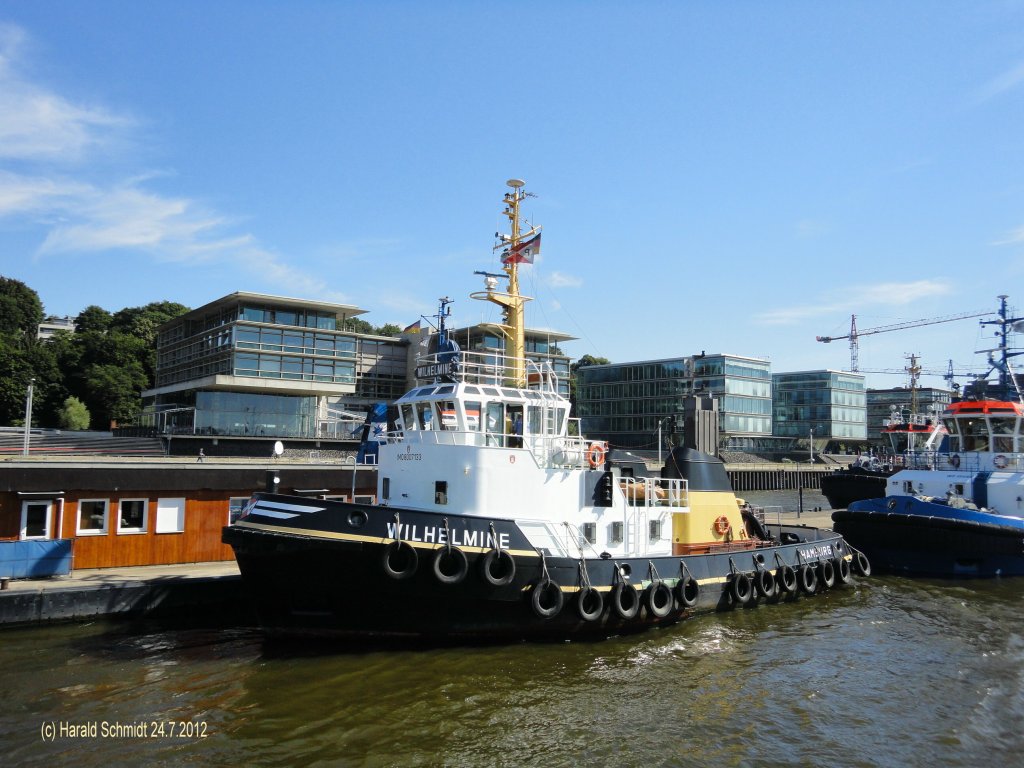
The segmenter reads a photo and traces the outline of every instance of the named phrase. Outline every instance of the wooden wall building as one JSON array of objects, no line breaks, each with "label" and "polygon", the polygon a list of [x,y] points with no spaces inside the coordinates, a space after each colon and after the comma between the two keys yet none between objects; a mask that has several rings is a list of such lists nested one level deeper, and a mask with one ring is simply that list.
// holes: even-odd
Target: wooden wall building
[{"label": "wooden wall building", "polygon": [[221,529],[234,519],[253,492],[267,489],[269,472],[278,477],[277,492],[318,497],[374,501],[377,471],[372,466],[251,463],[104,461],[27,461],[0,462],[0,541],[42,541],[65,539],[73,540],[73,569],[98,568],[233,560],[232,548],[221,543]]}]

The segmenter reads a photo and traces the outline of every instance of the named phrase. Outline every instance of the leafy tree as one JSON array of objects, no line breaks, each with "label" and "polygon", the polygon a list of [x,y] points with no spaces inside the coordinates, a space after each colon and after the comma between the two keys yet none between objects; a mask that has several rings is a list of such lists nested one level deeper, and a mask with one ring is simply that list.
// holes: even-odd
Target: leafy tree
[{"label": "leafy tree", "polygon": [[27,353],[0,337],[0,424],[16,426],[23,425],[28,385],[33,373]]},{"label": "leafy tree", "polygon": [[376,334],[381,336],[392,337],[398,336],[401,332],[402,329],[398,326],[394,324],[389,323],[380,327],[376,330]]},{"label": "leafy tree", "polygon": [[345,330],[365,334],[374,334],[376,329],[368,322],[359,318],[349,318],[345,323]]},{"label": "leafy tree", "polygon": [[107,311],[96,305],[91,305],[80,313],[76,319],[76,332],[80,333],[97,332],[105,332],[110,326],[112,319],[111,314]]},{"label": "leafy tree", "polygon": [[0,334],[24,340],[36,338],[39,324],[43,319],[43,305],[37,293],[20,281],[0,276]]},{"label": "leafy tree", "polygon": [[84,404],[78,398],[72,397],[68,397],[64,402],[60,415],[59,421],[61,428],[69,430],[86,430],[90,425],[90,415],[88,410]]},{"label": "leafy tree", "polygon": [[89,409],[93,415],[92,424],[108,428],[112,422],[129,423],[133,421],[141,409],[140,392],[149,384],[141,362],[133,360],[126,365],[106,364],[93,365],[87,372],[86,381]]}]

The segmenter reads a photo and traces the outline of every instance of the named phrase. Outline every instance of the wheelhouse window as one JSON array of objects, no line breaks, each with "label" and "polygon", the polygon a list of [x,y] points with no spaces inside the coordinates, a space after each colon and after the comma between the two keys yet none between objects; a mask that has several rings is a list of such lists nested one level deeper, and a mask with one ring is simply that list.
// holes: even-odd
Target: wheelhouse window
[{"label": "wheelhouse window", "polygon": [[147,523],[148,499],[121,499],[119,503],[118,518],[118,533],[144,533],[147,529]]},{"label": "wheelhouse window", "polygon": [[24,540],[39,539],[49,539],[51,535],[52,510],[53,504],[49,501],[24,501],[22,507],[20,539]]},{"label": "wheelhouse window", "polygon": [[79,501],[78,507],[79,513],[77,531],[78,535],[101,535],[106,533],[108,529],[108,515],[109,501],[105,499],[84,499]]}]

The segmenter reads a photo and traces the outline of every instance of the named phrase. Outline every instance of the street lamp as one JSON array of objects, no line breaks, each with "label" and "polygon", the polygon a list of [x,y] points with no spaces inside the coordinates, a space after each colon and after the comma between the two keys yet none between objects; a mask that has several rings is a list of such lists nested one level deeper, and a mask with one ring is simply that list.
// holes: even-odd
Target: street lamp
[{"label": "street lamp", "polygon": [[29,456],[30,434],[32,411],[33,387],[35,379],[30,377],[27,393],[24,428],[23,456]]},{"label": "street lamp", "polygon": [[813,442],[814,430],[812,425],[809,433],[810,441],[809,439],[810,457],[810,461],[809,463],[813,464],[814,462]]}]

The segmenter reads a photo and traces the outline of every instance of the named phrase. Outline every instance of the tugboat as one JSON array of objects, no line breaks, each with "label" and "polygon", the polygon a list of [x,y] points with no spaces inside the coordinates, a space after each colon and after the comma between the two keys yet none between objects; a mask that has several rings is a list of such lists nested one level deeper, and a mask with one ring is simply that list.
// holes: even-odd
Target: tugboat
[{"label": "tugboat", "polygon": [[[836,530],[868,555],[877,568],[903,574],[948,577],[984,577],[1024,575],[1024,400],[1009,361],[1017,352],[1009,351],[1008,336],[1023,319],[1009,316],[1006,296],[1001,296],[997,320],[981,321],[983,325],[996,325],[999,347],[989,351],[989,371],[965,387],[964,395],[948,406],[925,448],[908,455],[907,467],[888,478],[884,497],[858,501],[832,514]],[[945,447],[934,449],[940,430],[947,431]]]},{"label": "tugboat", "polygon": [[821,491],[833,509],[845,509],[855,501],[884,497],[888,479],[905,465],[906,457],[920,450],[942,450],[945,431],[935,413],[921,413],[917,406],[917,383],[921,370],[915,355],[911,355],[907,371],[910,375],[910,413],[905,413],[903,408],[895,405],[890,407],[890,417],[884,421],[881,433],[890,443],[881,456],[873,455],[861,458],[848,466],[821,478]]},{"label": "tugboat", "polygon": [[504,275],[484,273],[485,289],[470,296],[501,306],[504,352],[461,351],[446,329],[450,300],[441,299],[436,335],[416,369],[418,384],[395,403],[384,440],[378,446],[377,501],[371,505],[268,493],[254,493],[237,522],[223,530],[222,540],[231,545],[263,627],[271,633],[329,635],[366,640],[394,638],[433,643],[605,637],[678,621],[695,613],[787,601],[852,581],[851,573],[869,573],[869,562],[832,530],[767,524],[738,505],[721,460],[697,451],[676,447],[660,470],[649,473],[641,462],[616,460],[604,442],[584,438],[551,365],[526,359],[524,341],[524,297],[519,293],[518,268],[539,249],[540,229],[520,222],[524,182],[513,178],[502,202],[512,233],[497,235]]}]

